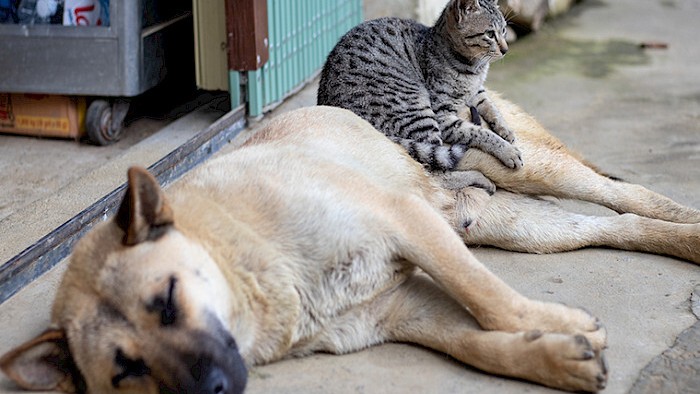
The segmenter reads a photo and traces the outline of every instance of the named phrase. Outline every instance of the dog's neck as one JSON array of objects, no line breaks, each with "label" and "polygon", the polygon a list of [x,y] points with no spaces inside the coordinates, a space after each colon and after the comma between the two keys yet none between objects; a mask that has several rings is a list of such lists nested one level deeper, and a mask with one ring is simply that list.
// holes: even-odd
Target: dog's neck
[{"label": "dog's neck", "polygon": [[[230,267],[230,273],[236,272],[231,279],[233,304],[230,315],[229,323],[232,334],[236,340],[241,356],[250,365],[266,363],[284,356],[290,349],[297,316],[292,314],[297,308],[290,305],[297,298],[297,294],[293,292],[293,286],[285,286],[284,281],[285,274],[274,271],[276,267],[266,266],[268,262],[275,260],[262,259],[257,264],[251,264],[261,269],[253,272],[239,266]],[[270,291],[266,288],[275,286],[276,291]],[[285,288],[291,291],[287,294],[280,290]],[[277,297],[271,300],[272,295]],[[259,344],[265,343],[264,347]]]},{"label": "dog's neck", "polygon": [[[288,272],[278,272],[283,268],[278,262],[283,257],[267,238],[259,234],[258,223],[254,225],[246,221],[252,210],[242,208],[242,203],[221,208],[228,203],[207,197],[205,202],[192,207],[192,200],[204,198],[199,194],[183,191],[171,200],[175,210],[178,214],[176,222],[179,229],[204,247],[217,264],[229,287],[228,301],[229,311],[220,311],[238,346],[240,354],[248,364],[260,364],[282,357],[290,348],[296,321],[295,308],[290,305],[299,298],[291,284],[285,283],[290,276]],[[230,222],[212,229],[210,223],[222,222],[222,212],[226,212],[225,219]],[[268,290],[274,286],[275,291]],[[243,210],[240,214],[235,210]]]}]

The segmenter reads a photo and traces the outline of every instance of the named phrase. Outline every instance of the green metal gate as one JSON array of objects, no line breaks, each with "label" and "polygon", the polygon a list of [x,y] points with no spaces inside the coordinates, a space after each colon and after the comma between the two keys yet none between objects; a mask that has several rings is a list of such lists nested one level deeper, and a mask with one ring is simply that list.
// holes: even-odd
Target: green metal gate
[{"label": "green metal gate", "polygon": [[266,109],[278,103],[297,90],[317,74],[324,62],[327,55],[341,36],[351,28],[362,21],[362,0],[267,0],[268,16],[269,60],[261,69],[253,71],[230,71],[230,78],[233,106],[239,105],[241,100],[239,88],[242,84],[245,88],[245,100],[248,105],[248,115],[254,117],[261,115]]}]

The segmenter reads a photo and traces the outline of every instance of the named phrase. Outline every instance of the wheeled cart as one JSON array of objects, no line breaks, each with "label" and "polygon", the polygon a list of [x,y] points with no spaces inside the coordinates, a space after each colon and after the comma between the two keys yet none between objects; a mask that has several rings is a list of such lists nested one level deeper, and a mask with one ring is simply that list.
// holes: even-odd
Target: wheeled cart
[{"label": "wheeled cart", "polygon": [[96,144],[105,145],[118,141],[122,133],[123,122],[129,107],[130,99],[156,86],[166,78],[171,68],[176,68],[179,62],[192,62],[193,56],[192,46],[181,44],[192,41],[192,6],[190,0],[111,0],[109,6],[110,26],[81,26],[0,24],[0,93],[31,93],[88,96],[90,101],[85,118],[86,131],[90,140]]}]

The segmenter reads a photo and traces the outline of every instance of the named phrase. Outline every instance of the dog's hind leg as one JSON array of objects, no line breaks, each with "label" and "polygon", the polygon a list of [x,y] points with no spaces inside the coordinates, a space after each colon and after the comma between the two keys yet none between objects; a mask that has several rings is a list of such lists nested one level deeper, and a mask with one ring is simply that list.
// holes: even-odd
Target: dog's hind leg
[{"label": "dog's hind leg", "polygon": [[677,203],[642,186],[612,179],[604,175],[566,148],[562,142],[545,131],[543,127],[531,117],[514,105],[503,100],[496,99],[506,121],[516,132],[516,146],[521,150],[524,166],[518,170],[512,170],[504,167],[498,160],[487,154],[476,149],[469,149],[459,165],[458,169],[480,171],[500,188],[523,194],[546,195],[562,198],[587,201],[602,205],[620,213],[633,213],[642,216],[680,223],[700,223],[700,211]]},{"label": "dog's hind leg", "polygon": [[424,199],[408,195],[395,199],[392,205],[402,207],[391,214],[387,210],[384,223],[394,223],[391,237],[396,258],[401,258],[419,267],[430,276],[449,294],[462,305],[470,310],[481,326],[486,329],[514,332],[537,329],[545,331],[572,334],[583,334],[598,348],[604,347],[606,334],[597,319],[582,310],[567,307],[563,305],[531,300],[519,294],[491,272],[474,257],[457,234]]},{"label": "dog's hind leg", "polygon": [[470,245],[489,245],[508,250],[536,253],[550,253],[568,251],[590,246],[604,246],[627,250],[649,252],[677,257],[700,264],[700,224],[680,224],[629,214],[609,216],[590,216],[573,213],[565,210],[555,203],[533,197],[498,190],[479,213],[478,220],[464,235],[465,242]]},{"label": "dog's hind leg", "polygon": [[416,275],[392,292],[374,301],[381,308],[370,306],[380,322],[379,327],[387,341],[408,342],[417,344],[446,353],[467,364],[491,373],[525,379],[560,389],[595,392],[604,388],[607,377],[607,370],[602,352],[595,350],[584,336],[558,333],[544,333],[538,330],[513,332],[495,331],[483,331],[465,310],[427,278]]}]

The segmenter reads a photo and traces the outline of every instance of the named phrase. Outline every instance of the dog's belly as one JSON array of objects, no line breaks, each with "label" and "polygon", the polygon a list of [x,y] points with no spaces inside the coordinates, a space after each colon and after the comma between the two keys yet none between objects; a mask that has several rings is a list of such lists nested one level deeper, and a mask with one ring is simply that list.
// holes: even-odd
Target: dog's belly
[{"label": "dog's belly", "polygon": [[400,261],[392,261],[376,256],[370,256],[364,251],[358,251],[357,254],[335,264],[327,264],[321,272],[316,272],[317,277],[296,288],[300,298],[302,307],[302,315],[299,324],[299,338],[311,335],[326,324],[328,320],[339,316],[355,306],[363,304],[404,281],[409,273],[413,270],[412,266]]},{"label": "dog's belly", "polygon": [[[312,178],[299,173],[282,177],[271,175],[260,180],[256,189],[267,197],[266,209],[259,208],[257,218],[270,225],[261,225],[258,231],[278,247],[279,252],[291,261],[294,280],[294,290],[299,298],[299,315],[292,338],[293,352],[326,351],[340,351],[338,343],[346,341],[327,341],[329,337],[338,338],[338,331],[342,331],[337,322],[354,309],[371,301],[403,282],[414,271],[414,266],[396,256],[396,238],[399,232],[394,223],[395,192],[348,167],[340,166],[329,169],[309,164],[316,173]],[[358,332],[347,336],[357,338]],[[284,194],[275,196],[282,189]]]},{"label": "dog's belly", "polygon": [[[414,267],[402,261],[393,261],[366,250],[359,250],[334,264],[325,264],[323,271],[313,272],[317,275],[313,280],[302,283],[295,287],[300,300],[300,313],[292,343],[290,354],[296,356],[318,351],[341,353],[353,350],[357,347],[356,342],[362,344],[374,342],[371,338],[377,334],[372,331],[376,328],[375,319],[367,305],[384,293],[392,290],[412,274]],[[359,318],[355,314],[362,312],[363,317]]]}]

